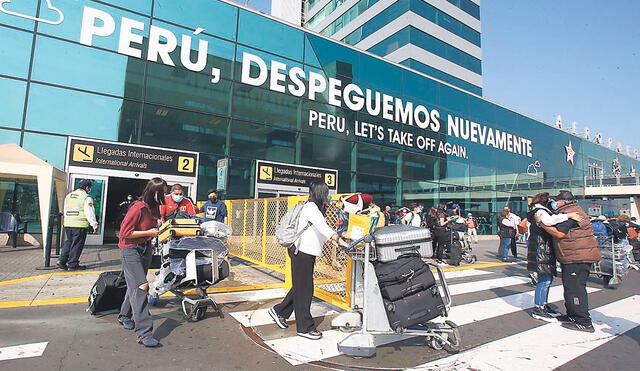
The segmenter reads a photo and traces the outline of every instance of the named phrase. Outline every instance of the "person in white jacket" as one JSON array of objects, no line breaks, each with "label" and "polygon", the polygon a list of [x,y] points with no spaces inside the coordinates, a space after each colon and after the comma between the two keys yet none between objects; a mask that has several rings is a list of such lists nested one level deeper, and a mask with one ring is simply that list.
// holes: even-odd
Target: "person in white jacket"
[{"label": "person in white jacket", "polygon": [[313,274],[316,257],[321,256],[324,243],[328,241],[346,247],[350,246],[325,222],[325,214],[329,199],[329,189],[325,183],[317,181],[310,184],[309,198],[302,208],[299,218],[297,230],[300,234],[297,243],[298,253],[294,254],[291,248],[287,251],[291,259],[292,287],[280,304],[269,309],[269,313],[277,325],[283,329],[288,328],[287,320],[295,311],[297,335],[308,339],[317,340],[322,337],[322,333],[317,330],[310,309],[314,291]]}]

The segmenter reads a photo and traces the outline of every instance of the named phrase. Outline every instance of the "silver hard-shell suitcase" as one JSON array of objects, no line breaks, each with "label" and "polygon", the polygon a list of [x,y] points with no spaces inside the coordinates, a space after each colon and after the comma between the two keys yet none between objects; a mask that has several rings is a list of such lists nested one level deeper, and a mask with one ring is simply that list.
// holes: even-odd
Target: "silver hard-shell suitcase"
[{"label": "silver hard-shell suitcase", "polygon": [[386,262],[394,260],[403,254],[412,253],[418,253],[421,257],[426,258],[432,257],[433,253],[431,234],[429,229],[404,225],[391,225],[376,229],[372,234],[373,237],[378,260],[382,262]]}]

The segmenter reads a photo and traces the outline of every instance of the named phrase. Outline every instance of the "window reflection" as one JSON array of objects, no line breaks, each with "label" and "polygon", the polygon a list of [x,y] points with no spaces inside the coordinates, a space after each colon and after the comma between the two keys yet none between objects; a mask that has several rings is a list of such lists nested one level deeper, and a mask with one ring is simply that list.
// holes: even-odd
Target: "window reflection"
[{"label": "window reflection", "polygon": [[15,128],[22,128],[23,110],[25,100],[26,82],[4,78],[0,78],[0,126]]},{"label": "window reflection", "polygon": [[121,141],[130,143],[136,140],[136,129],[139,118],[140,104],[120,99],[47,86],[35,83],[31,85],[29,99],[26,124],[26,129],[95,138]]},{"label": "window reflection", "polygon": [[[29,65],[30,61],[31,47],[33,35],[29,33],[0,26],[0,52],[0,74],[23,78],[27,78]],[[0,12],[0,17],[8,15]],[[15,18],[22,19],[17,17],[11,17]]]}]

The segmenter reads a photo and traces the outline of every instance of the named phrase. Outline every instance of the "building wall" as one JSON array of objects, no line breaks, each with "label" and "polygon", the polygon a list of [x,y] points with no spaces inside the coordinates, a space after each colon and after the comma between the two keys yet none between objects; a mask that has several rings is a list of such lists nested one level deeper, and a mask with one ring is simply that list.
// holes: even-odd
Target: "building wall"
[{"label": "building wall", "polygon": [[482,95],[482,83],[481,62],[482,58],[480,13],[479,2],[470,0],[319,0],[307,2],[306,20],[305,27],[384,57],[430,75],[478,95]]},{"label": "building wall", "polygon": [[[442,201],[455,202],[486,220],[490,227],[496,211],[509,202],[518,212],[525,209],[525,197],[543,190],[572,189],[577,195],[583,194],[588,160],[598,160],[609,175],[613,159],[618,158],[624,171],[640,165],[637,161],[416,72],[317,35],[222,1],[196,0],[187,3],[172,0],[124,1],[56,0],[52,3],[64,13],[64,21],[56,25],[0,13],[0,123],[0,141],[17,143],[63,169],[68,135],[196,151],[200,152],[199,190],[203,192],[216,184],[216,160],[230,158],[227,198],[252,198],[256,158],[339,170],[338,192],[367,192],[374,195],[378,203],[404,204],[415,200],[430,205]],[[418,125],[418,118],[411,124],[399,122],[383,113],[371,114],[368,108],[350,110],[343,95],[336,103],[329,84],[339,84],[342,89],[352,84],[380,99],[371,102],[381,111],[393,110],[394,98],[429,111],[430,126]],[[496,148],[479,140],[489,132],[504,133],[531,141],[531,154]],[[112,32],[99,31],[90,38],[82,24],[88,10],[113,20]],[[174,35],[179,46],[166,56],[150,51],[150,24],[155,34]],[[265,63],[265,80],[252,86],[243,74],[243,60],[253,55]],[[17,10],[56,20],[56,13],[42,7],[43,2],[11,2],[27,8]],[[449,132],[454,118],[477,128],[474,138]],[[298,79],[307,88],[304,94],[292,94],[293,80],[287,72],[296,66],[303,77]],[[343,130],[313,119],[313,114],[344,119]],[[309,85],[312,76],[325,81],[327,88],[311,97]],[[193,67],[203,41],[207,41],[203,67]],[[566,145],[576,151],[572,163],[567,160]],[[254,79],[260,72],[253,63],[248,75]],[[127,24],[140,28],[127,37]],[[100,20],[89,23],[98,28],[106,26]],[[189,40],[191,51],[181,48]]]}]

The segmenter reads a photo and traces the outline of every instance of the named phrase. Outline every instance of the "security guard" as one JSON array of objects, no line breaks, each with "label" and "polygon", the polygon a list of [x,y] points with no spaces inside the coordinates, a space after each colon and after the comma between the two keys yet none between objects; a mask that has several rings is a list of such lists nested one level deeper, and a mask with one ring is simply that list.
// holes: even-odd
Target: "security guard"
[{"label": "security guard", "polygon": [[67,195],[64,202],[64,217],[65,241],[58,260],[57,265],[60,269],[72,271],[79,270],[85,270],[86,266],[79,265],[79,259],[83,250],[89,226],[93,228],[93,233],[97,233],[98,225],[96,218],[93,205],[93,201],[89,194],[92,184],[90,180],[84,179],[80,181],[77,189]]}]

